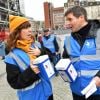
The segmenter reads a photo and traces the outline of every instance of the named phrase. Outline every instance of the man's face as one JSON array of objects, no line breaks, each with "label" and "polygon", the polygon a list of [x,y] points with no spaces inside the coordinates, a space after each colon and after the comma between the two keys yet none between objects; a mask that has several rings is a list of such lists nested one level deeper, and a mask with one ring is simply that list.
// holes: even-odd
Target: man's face
[{"label": "man's face", "polygon": [[80,30],[83,24],[83,16],[78,17],[78,18],[73,15],[73,13],[69,13],[65,18],[66,18],[66,26],[72,30],[72,32],[76,32]]},{"label": "man's face", "polygon": [[47,36],[51,33],[48,31],[49,32],[44,32],[44,35]]}]

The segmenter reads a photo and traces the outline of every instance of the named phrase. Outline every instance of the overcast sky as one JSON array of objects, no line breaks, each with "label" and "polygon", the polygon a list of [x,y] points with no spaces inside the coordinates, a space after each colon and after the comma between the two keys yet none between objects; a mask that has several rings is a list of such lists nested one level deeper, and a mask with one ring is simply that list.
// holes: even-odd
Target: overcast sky
[{"label": "overcast sky", "polygon": [[25,9],[26,15],[32,17],[36,20],[44,20],[44,13],[43,2],[48,1],[53,3],[54,7],[62,7],[63,6],[66,1],[67,3],[67,0],[24,0],[25,2]]},{"label": "overcast sky", "polygon": [[[66,4],[67,0],[24,0],[25,6],[25,11],[27,16],[32,17],[36,20],[44,20],[44,13],[43,2],[48,1],[48,2],[52,2],[55,8],[56,7],[62,7],[64,4],[65,2]],[[100,1],[100,0],[94,0],[96,1]],[[81,1],[83,0],[79,0]]]}]

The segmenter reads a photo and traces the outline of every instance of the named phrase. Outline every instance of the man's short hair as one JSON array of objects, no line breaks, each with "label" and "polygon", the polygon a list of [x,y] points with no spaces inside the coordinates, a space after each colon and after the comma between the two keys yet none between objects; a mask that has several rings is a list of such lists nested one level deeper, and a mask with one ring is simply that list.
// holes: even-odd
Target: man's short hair
[{"label": "man's short hair", "polygon": [[78,18],[79,17],[82,15],[84,15],[85,20],[87,21],[87,13],[85,9],[86,8],[84,8],[80,6],[76,6],[72,7],[67,9],[69,10],[66,11],[64,16],[66,16],[71,13],[73,13],[74,16]]},{"label": "man's short hair", "polygon": [[44,29],[43,32],[48,32],[50,30],[48,29]]}]

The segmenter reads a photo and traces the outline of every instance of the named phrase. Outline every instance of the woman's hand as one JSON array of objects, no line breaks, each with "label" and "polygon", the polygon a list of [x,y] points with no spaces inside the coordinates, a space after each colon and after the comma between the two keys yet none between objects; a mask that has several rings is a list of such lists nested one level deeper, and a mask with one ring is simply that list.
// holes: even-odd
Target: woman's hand
[{"label": "woman's hand", "polygon": [[29,54],[33,54],[35,56],[39,56],[41,53],[40,49],[37,47],[33,48],[31,46],[28,52]]},{"label": "woman's hand", "polygon": [[100,87],[100,77],[96,76],[97,77],[94,77],[93,81],[94,80],[97,87]]},{"label": "woman's hand", "polygon": [[31,69],[37,74],[40,72],[38,68],[38,66],[34,65],[33,66],[33,61],[31,61],[30,64]]}]

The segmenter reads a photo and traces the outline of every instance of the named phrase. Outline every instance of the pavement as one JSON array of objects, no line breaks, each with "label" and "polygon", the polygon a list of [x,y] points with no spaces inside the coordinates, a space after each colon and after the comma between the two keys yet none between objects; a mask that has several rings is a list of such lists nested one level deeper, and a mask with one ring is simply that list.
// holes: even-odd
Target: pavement
[{"label": "pavement", "polygon": [[[71,92],[69,87],[69,83],[63,81],[61,77],[59,76],[55,77],[53,77],[51,81],[53,89],[54,99],[55,100],[72,100],[72,97]],[[7,82],[6,77],[5,65],[3,61],[4,60],[0,60],[0,100],[18,100],[16,92],[16,90],[12,89]]]}]

